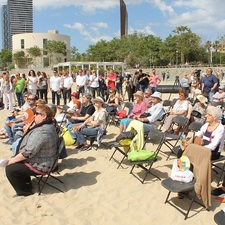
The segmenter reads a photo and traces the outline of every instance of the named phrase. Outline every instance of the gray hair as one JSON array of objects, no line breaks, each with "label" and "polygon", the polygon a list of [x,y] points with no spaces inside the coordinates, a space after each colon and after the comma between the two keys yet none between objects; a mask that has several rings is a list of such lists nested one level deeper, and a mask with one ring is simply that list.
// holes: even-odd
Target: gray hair
[{"label": "gray hair", "polygon": [[210,109],[210,111],[214,117],[216,117],[218,120],[221,116],[222,118],[222,110],[218,107],[213,106],[209,106],[207,111],[209,111]]}]

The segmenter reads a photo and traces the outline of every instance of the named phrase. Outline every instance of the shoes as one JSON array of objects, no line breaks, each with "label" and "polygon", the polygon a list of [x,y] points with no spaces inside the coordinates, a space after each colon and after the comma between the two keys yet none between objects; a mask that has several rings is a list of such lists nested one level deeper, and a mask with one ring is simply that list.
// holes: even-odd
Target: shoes
[{"label": "shoes", "polygon": [[5,142],[2,142],[3,144],[8,145],[12,145],[12,144],[9,140]]},{"label": "shoes", "polygon": [[79,145],[74,149],[81,149],[84,145],[85,144],[81,144]]},{"label": "shoes", "polygon": [[87,151],[91,150],[92,146],[90,145],[86,145],[82,147],[81,150],[82,151]]},{"label": "shoes", "polygon": [[220,194],[225,194],[225,191],[221,188],[217,188],[211,191],[212,196],[213,195],[216,196],[222,195]]}]

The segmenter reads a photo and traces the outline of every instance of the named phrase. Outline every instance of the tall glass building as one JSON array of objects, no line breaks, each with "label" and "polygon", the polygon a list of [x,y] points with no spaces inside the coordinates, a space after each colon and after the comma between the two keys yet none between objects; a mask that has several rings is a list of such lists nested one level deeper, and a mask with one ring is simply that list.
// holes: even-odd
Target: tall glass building
[{"label": "tall glass building", "polygon": [[29,33],[33,33],[33,0],[7,0],[7,5],[3,5],[2,10],[2,48],[12,50],[12,37],[14,34]]}]

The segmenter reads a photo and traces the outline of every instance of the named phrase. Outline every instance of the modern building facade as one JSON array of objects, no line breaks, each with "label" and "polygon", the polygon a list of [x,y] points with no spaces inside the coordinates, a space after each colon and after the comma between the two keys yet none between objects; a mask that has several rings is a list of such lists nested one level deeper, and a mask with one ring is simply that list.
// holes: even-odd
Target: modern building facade
[{"label": "modern building facade", "polygon": [[[41,56],[36,58],[32,60],[35,65],[32,66],[37,67],[43,67],[50,66],[56,63],[58,63],[57,60],[61,62],[66,62],[70,60],[70,48],[71,50],[70,41],[70,36],[59,34],[57,30],[49,30],[48,33],[26,33],[13,35],[12,40],[12,54],[13,54],[19,51],[24,51],[26,56],[31,59],[33,57],[29,55],[28,50],[29,49],[35,46],[37,46],[41,51]],[[44,50],[44,46],[47,41],[53,41],[60,42],[58,41],[65,43],[66,47],[66,52],[65,54],[61,54],[51,53],[51,55],[47,52]]]},{"label": "modern building facade", "polygon": [[33,31],[33,0],[7,0],[7,5],[3,5],[2,10],[2,48],[9,49],[7,50],[12,50],[12,36],[16,34],[27,33],[32,33]]}]

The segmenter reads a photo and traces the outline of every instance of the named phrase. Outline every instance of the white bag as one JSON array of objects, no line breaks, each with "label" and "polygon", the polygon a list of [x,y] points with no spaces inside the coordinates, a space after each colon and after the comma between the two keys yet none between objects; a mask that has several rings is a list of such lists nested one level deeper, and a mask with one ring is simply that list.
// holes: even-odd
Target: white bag
[{"label": "white bag", "polygon": [[172,166],[171,176],[170,176],[172,180],[178,181],[182,182],[187,183],[191,182],[193,178],[193,174],[189,169],[183,170],[181,170],[179,169],[177,160],[176,158],[173,162],[173,168]]}]

